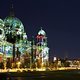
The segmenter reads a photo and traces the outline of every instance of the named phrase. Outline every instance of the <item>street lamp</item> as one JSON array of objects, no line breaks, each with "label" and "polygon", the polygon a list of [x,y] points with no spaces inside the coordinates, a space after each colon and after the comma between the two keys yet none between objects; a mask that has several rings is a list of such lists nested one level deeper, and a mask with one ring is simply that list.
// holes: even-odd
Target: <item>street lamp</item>
[{"label": "street lamp", "polygon": [[20,68],[21,62],[17,62],[18,70]]}]

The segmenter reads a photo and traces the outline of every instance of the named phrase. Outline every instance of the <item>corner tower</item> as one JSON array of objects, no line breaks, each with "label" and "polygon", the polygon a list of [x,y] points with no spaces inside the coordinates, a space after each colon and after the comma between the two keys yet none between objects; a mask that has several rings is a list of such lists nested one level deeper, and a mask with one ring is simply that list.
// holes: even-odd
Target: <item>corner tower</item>
[{"label": "corner tower", "polygon": [[41,31],[40,29],[36,37],[37,41],[36,45],[37,45],[36,55],[36,59],[39,59],[41,63],[42,68],[43,67],[48,65],[47,62],[48,64],[49,56],[49,49],[47,45],[47,40],[46,33],[41,27]]}]

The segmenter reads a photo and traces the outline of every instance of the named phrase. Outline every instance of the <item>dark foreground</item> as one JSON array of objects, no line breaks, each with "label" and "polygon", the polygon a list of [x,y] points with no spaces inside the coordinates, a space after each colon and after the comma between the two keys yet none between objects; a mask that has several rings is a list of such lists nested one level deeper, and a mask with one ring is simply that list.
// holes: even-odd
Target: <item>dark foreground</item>
[{"label": "dark foreground", "polygon": [[80,70],[66,70],[62,71],[37,71],[29,72],[31,71],[25,72],[26,71],[20,72],[14,73],[16,72],[12,73],[8,72],[9,73],[0,73],[0,80],[80,80]]}]

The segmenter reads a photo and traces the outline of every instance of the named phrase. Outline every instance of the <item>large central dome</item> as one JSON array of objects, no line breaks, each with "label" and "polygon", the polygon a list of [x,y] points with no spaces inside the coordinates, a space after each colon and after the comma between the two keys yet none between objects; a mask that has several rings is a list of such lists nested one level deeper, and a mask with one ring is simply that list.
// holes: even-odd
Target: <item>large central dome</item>
[{"label": "large central dome", "polygon": [[11,43],[15,43],[17,41],[18,42],[23,39],[24,27],[22,23],[19,19],[15,17],[14,12],[13,5],[11,4],[9,17],[8,15],[4,20],[5,29],[4,27],[5,30],[6,40]]},{"label": "large central dome", "polygon": [[21,32],[24,32],[24,27],[21,21],[17,18],[12,16],[9,16],[5,18],[4,21],[5,27],[8,28],[10,27],[12,30],[20,29]]}]

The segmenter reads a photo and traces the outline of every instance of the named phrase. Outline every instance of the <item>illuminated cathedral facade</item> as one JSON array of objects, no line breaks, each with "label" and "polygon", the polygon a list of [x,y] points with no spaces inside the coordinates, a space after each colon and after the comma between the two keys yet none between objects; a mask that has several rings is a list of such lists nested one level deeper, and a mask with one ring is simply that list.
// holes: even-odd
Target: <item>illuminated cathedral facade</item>
[{"label": "illuminated cathedral facade", "polygon": [[45,31],[41,28],[37,34],[36,38],[35,36],[30,42],[28,39],[26,32],[25,32],[23,23],[17,18],[15,16],[13,11],[13,7],[12,6],[10,13],[10,15],[4,19],[5,20],[0,19],[0,62],[2,62],[7,63],[8,62],[12,63],[17,62],[19,61],[22,65],[26,66],[30,65],[31,66],[34,64],[36,64],[37,67],[46,66],[48,64],[49,60],[49,49],[47,45],[47,36]]}]

